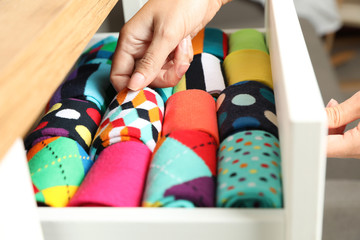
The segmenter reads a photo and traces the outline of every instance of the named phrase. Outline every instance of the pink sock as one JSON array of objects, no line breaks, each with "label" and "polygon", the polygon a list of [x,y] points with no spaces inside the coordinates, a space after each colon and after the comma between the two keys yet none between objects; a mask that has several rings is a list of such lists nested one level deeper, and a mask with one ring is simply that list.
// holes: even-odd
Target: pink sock
[{"label": "pink sock", "polygon": [[123,207],[135,207],[140,206],[145,181],[151,156],[151,152],[145,144],[138,142],[129,141],[127,142],[120,142],[109,146],[103,150],[80,186],[78,190],[71,200],[68,206],[100,206]]}]

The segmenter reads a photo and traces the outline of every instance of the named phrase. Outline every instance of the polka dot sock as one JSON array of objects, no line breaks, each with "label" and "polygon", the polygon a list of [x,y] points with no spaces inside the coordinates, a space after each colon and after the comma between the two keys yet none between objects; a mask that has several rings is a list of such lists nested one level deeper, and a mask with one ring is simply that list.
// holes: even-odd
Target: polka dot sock
[{"label": "polka dot sock", "polygon": [[189,68],[178,84],[174,88],[174,93],[182,91],[189,89],[198,89],[206,91],[214,97],[218,97],[221,91],[225,89],[225,82],[222,73],[221,64],[220,60],[216,57],[210,54],[206,53],[195,55],[193,60],[191,63]]},{"label": "polka dot sock", "polygon": [[68,206],[101,206],[124,207],[135,207],[140,206],[142,196],[148,168],[151,157],[151,152],[147,146],[140,142],[129,141],[116,143],[108,147],[103,150],[85,178],[79,189],[71,200]]},{"label": "polka dot sock", "polygon": [[65,207],[71,198],[77,190],[84,177],[93,163],[90,159],[88,155],[80,145],[74,140],[64,137],[54,137],[42,141],[33,146],[27,153],[28,163],[36,199],[39,204],[56,207]]},{"label": "polka dot sock", "polygon": [[90,101],[97,105],[98,108],[104,113],[107,107],[107,106],[116,94],[116,92],[112,86],[110,80],[110,73],[113,54],[115,50],[117,39],[112,36],[101,41],[82,54],[75,66],[74,70],[70,73],[63,83],[58,88],[49,102],[49,108],[64,99],[73,98],[81,99]]},{"label": "polka dot sock", "polygon": [[164,104],[162,98],[153,90],[149,88],[145,88],[139,91],[131,91],[126,88],[119,93],[118,93],[109,106],[103,118],[92,145],[90,152],[91,157],[94,161],[102,150],[108,146],[118,142],[129,141],[141,141],[152,151],[153,151],[161,133],[163,115],[164,111]]},{"label": "polka dot sock", "polygon": [[208,53],[213,55],[217,57],[222,61],[226,56],[228,51],[228,40],[227,36],[224,32],[219,29],[213,28],[205,28],[200,31],[192,40],[193,49],[194,55],[200,54],[203,53]]},{"label": "polka dot sock", "polygon": [[221,141],[227,137],[237,132],[245,130],[264,130],[278,137],[277,120],[276,116],[274,95],[272,89],[260,83],[253,81],[246,81],[248,82],[243,82],[227,87],[221,94],[217,100],[217,111],[220,140]]},{"label": "polka dot sock", "polygon": [[143,202],[143,206],[150,207],[213,207],[215,204],[215,187],[216,165],[216,157],[217,144],[212,136],[204,132],[193,130],[183,130],[181,131],[175,131],[168,135],[163,137],[159,142],[154,153],[147,179]]},{"label": "polka dot sock", "polygon": [[65,99],[54,105],[52,107],[43,117],[37,127],[26,137],[25,142],[26,149],[30,149],[31,147],[45,139],[59,136],[71,138],[81,145],[84,149],[84,150],[88,152],[96,131],[100,123],[101,117],[100,111],[94,103],[85,100],[71,99]]},{"label": "polka dot sock", "polygon": [[278,208],[282,207],[281,163],[280,158],[279,142],[273,135],[264,131],[254,130],[239,132],[228,137],[221,143],[218,154],[218,175],[217,196],[216,205],[219,207],[243,207],[252,208],[256,207],[267,208]]}]

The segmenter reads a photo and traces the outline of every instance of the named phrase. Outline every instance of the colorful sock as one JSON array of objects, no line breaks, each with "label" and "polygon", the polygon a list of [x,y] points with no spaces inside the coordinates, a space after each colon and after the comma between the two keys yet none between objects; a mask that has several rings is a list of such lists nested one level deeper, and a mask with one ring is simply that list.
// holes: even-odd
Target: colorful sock
[{"label": "colorful sock", "polygon": [[143,206],[150,207],[214,207],[215,195],[216,157],[217,144],[214,138],[210,135],[201,131],[191,130],[183,130],[181,131],[175,131],[164,137],[160,140],[153,155],[153,159],[151,163],[144,193]]},{"label": "colorful sock", "polygon": [[268,54],[260,50],[240,50],[233,52],[227,56],[223,64],[227,85],[229,86],[239,82],[252,80],[260,82],[264,84],[273,89],[273,85],[271,69],[270,58]]},{"label": "colorful sock", "polygon": [[219,143],[219,139],[217,123],[215,102],[211,95],[204,91],[192,89],[175,93],[168,100],[166,104],[166,109],[164,119],[163,129],[162,130],[164,135],[170,134],[171,132],[179,130],[198,130],[203,131],[211,135],[215,138],[216,142]]},{"label": "colorful sock", "polygon": [[203,53],[208,53],[213,55],[217,57],[221,60],[222,60],[226,57],[228,50],[228,40],[227,36],[224,32],[219,29],[211,28],[204,28],[206,29],[202,29],[193,39],[192,42],[194,55],[200,54]]},{"label": "colorful sock", "polygon": [[258,82],[252,81],[245,81],[228,87],[222,92],[217,101],[217,112],[220,138],[220,141],[237,132],[245,130],[263,130],[269,132],[277,137],[278,137],[277,121],[275,106],[275,101],[272,89]]},{"label": "colorful sock", "polygon": [[58,207],[65,207],[78,188],[84,177],[93,163],[90,159],[88,155],[80,145],[75,141],[71,139],[63,137],[53,137],[39,142],[28,151],[27,155],[30,172],[37,202],[43,205]]},{"label": "colorful sock", "polygon": [[175,88],[171,87],[167,87],[169,88],[155,88],[154,90],[160,95],[163,100],[164,104],[168,99],[173,93],[173,89]]},{"label": "colorful sock", "polygon": [[151,151],[143,143],[130,141],[113,144],[102,151],[97,160],[85,178],[79,189],[71,200],[68,206],[99,206],[122,207],[135,207],[140,206],[145,180],[151,157]]},{"label": "colorful sock", "polygon": [[97,44],[84,53],[82,55],[78,61],[75,68],[58,88],[51,99],[50,98],[49,107],[51,107],[63,99],[72,98],[82,99],[90,101],[96,104],[100,110],[104,113],[108,105],[116,94],[116,93],[110,81],[110,74],[113,52],[115,51],[116,43],[116,38],[111,37],[104,40],[106,44],[101,42]]},{"label": "colorful sock", "polygon": [[96,43],[85,51],[82,54],[79,58],[76,64],[77,66],[85,64],[90,61],[94,60],[95,59],[107,59],[112,60],[113,55],[116,48],[117,43],[118,39],[113,36],[109,36],[105,38]]},{"label": "colorful sock", "polygon": [[268,208],[282,208],[282,202],[281,164],[280,156],[279,141],[271,134],[264,131],[253,130],[249,131],[239,132],[228,137],[221,143],[218,154],[218,175],[217,198],[216,205],[219,207],[246,207],[251,208],[255,207]]},{"label": "colorful sock", "polygon": [[101,115],[100,111],[94,103],[85,100],[71,99],[67,99],[55,104],[52,107],[41,120],[37,127],[25,138],[25,146],[28,151],[31,147],[45,139],[58,136],[71,138],[80,144],[87,153],[90,149],[90,145],[101,120]]},{"label": "colorful sock", "polygon": [[220,60],[216,57],[210,54],[206,53],[195,55],[193,60],[191,63],[189,68],[178,84],[174,88],[174,93],[185,90],[190,89],[197,89],[206,91],[214,97],[218,97],[221,91],[225,89],[225,82],[222,73],[221,65]]},{"label": "colorful sock", "polygon": [[249,49],[255,49],[260,50],[266,53],[268,53],[268,51],[263,33],[260,32],[254,29],[242,29],[231,34],[229,38],[229,54],[238,50]]},{"label": "colorful sock", "polygon": [[136,139],[142,141],[152,152],[161,134],[162,123],[164,108],[164,104],[162,98],[153,90],[147,87],[139,91],[131,91],[126,88],[119,93],[110,104],[97,132],[90,151],[91,157],[94,161],[103,149],[112,144],[123,141],[127,141]]}]

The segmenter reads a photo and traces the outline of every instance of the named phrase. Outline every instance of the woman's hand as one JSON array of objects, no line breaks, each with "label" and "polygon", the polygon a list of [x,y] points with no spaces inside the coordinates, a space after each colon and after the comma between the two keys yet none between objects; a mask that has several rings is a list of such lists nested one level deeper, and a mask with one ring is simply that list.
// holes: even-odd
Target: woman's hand
[{"label": "woman's hand", "polygon": [[356,120],[360,119],[360,91],[344,102],[339,105],[336,100],[331,99],[326,108],[328,119],[329,131],[327,149],[327,157],[344,158],[360,158],[360,123],[354,128],[343,133],[347,124]]},{"label": "woman's hand", "polygon": [[111,74],[111,81],[116,90],[119,91],[126,87],[134,90],[138,90],[150,84],[154,87],[166,87],[175,86],[187,70],[193,57],[191,38],[195,36],[215,15],[222,5],[231,0],[149,0],[137,14],[125,24],[121,31],[118,44],[113,59]]}]

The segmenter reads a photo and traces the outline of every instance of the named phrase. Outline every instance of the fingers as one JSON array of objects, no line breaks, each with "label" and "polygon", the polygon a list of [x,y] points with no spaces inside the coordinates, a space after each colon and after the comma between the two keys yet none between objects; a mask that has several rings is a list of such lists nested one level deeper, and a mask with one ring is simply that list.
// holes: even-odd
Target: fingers
[{"label": "fingers", "polygon": [[150,84],[160,72],[160,71],[165,63],[168,56],[173,50],[176,45],[176,38],[173,34],[162,31],[155,29],[152,40],[148,48],[141,59],[137,61],[136,65],[135,70],[128,84],[128,88],[134,90],[138,90]]},{"label": "fingers", "polygon": [[126,52],[122,50],[118,50],[120,51],[115,51],[115,54],[113,58],[113,61],[111,69],[111,74],[110,78],[113,86],[117,92],[119,92],[126,87],[130,79],[130,77],[133,71],[135,63],[134,59],[131,55]]},{"label": "fingers", "polygon": [[191,40],[190,36],[189,36],[182,40],[175,50],[173,60],[167,63],[163,68],[167,70],[163,74],[158,75],[154,82],[151,84],[152,86],[163,87],[175,86],[181,79],[188,69],[193,58],[193,52]]},{"label": "fingers", "polygon": [[327,156],[329,157],[340,158],[360,158],[360,122],[356,127],[344,133],[345,134],[329,135],[327,138],[328,142],[327,143]]},{"label": "fingers", "polygon": [[[328,131],[329,136],[331,134],[343,134],[346,127],[346,125],[336,128],[329,128],[329,133]],[[334,99],[331,99],[327,105],[326,107],[328,108],[337,106],[338,105],[340,104]]]},{"label": "fingers", "polygon": [[338,105],[336,105],[332,107],[327,107],[326,110],[328,118],[328,124],[329,128],[337,128],[345,125],[359,118],[360,118],[360,91],[344,102]]},{"label": "fingers", "polygon": [[145,29],[139,29],[137,22],[134,17],[131,22],[130,20],[121,30],[119,37],[118,43],[114,53],[113,59],[110,76],[111,82],[115,89],[119,92],[126,87],[129,81],[135,67],[136,54],[140,52],[140,54],[142,49],[138,45],[139,40],[135,37],[140,34],[137,32],[134,33],[133,29],[136,29],[138,31],[145,32]]}]

